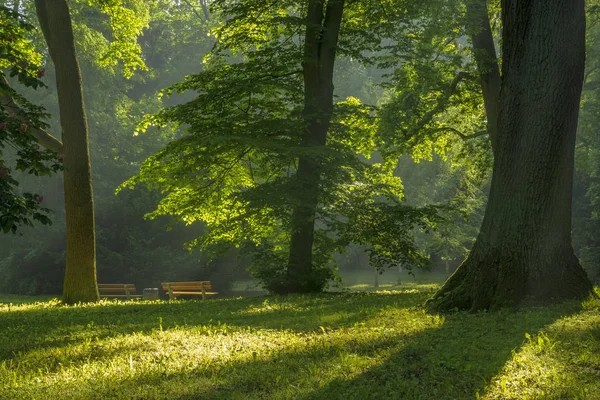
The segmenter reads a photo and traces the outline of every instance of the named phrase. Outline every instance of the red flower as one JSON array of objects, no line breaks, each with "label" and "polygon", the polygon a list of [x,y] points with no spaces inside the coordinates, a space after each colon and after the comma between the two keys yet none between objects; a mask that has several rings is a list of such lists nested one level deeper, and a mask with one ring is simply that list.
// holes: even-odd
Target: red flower
[{"label": "red flower", "polygon": [[37,73],[38,78],[40,78],[44,76],[45,74],[46,69],[45,68],[43,69],[39,69]]},{"label": "red flower", "polygon": [[20,129],[19,129],[21,133],[26,133],[27,131],[28,125],[26,123],[22,123]]},{"label": "red flower", "polygon": [[39,204],[41,203],[42,203],[42,202],[44,198],[45,197],[41,196],[36,200],[36,204],[40,205]]}]

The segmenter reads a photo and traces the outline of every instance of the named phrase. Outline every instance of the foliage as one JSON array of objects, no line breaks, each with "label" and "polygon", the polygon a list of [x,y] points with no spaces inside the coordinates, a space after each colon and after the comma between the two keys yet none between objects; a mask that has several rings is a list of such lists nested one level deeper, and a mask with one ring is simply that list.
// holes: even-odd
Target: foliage
[{"label": "foliage", "polygon": [[[105,67],[97,61],[106,54],[112,38],[111,18],[86,1],[71,2],[78,55],[82,71],[89,128],[96,213],[97,265],[99,282],[132,282],[142,288],[160,281],[212,279],[220,292],[226,292],[232,283],[231,275],[245,276],[244,266],[237,262],[226,265],[219,260],[209,265],[199,253],[190,254],[181,244],[192,239],[200,227],[186,228],[165,219],[144,222],[143,217],[157,201],[155,195],[145,190],[138,190],[115,197],[114,188],[134,173],[139,163],[156,149],[162,147],[168,138],[161,135],[135,137],[131,134],[143,114],[157,110],[161,103],[156,97],[157,85],[176,81],[197,67],[193,61],[211,45],[202,21],[197,21],[184,6],[163,8],[167,1],[143,2],[152,12],[152,22],[140,40],[143,60],[148,63],[148,71],[138,71],[129,79],[124,78],[124,66]],[[21,174],[15,176],[23,191],[35,191],[44,197],[42,205],[54,211],[53,226],[22,230],[23,236],[3,238],[0,251],[0,292],[25,293],[61,293],[64,270],[65,226],[63,207],[62,180],[60,176],[38,179]],[[60,132],[52,63],[46,65],[44,79],[49,90],[20,90],[26,96],[47,107],[51,132]],[[38,47],[41,54],[46,54],[45,44],[36,31],[29,31],[27,39]],[[166,65],[157,65],[156,54],[166,61]],[[168,41],[169,37],[178,39],[177,46]],[[229,271],[223,275],[216,276],[216,271]],[[26,7],[25,12],[33,11]]]},{"label": "foliage", "polygon": [[424,18],[406,28],[406,36],[412,39],[399,41],[388,45],[389,54],[378,57],[378,66],[392,71],[385,85],[389,90],[390,98],[382,108],[380,129],[381,133],[381,150],[383,154],[394,154],[397,158],[403,154],[410,153],[417,159],[431,160],[432,150],[443,156],[447,154],[457,142],[485,129],[485,116],[476,68],[471,54],[472,50],[466,39],[464,11],[457,2],[446,2],[434,10],[430,10]]},{"label": "foliage", "polygon": [[377,150],[403,180],[408,205],[420,207],[430,204],[448,204],[446,219],[429,235],[417,234],[417,243],[423,253],[428,255],[432,262],[453,260],[460,262],[468,252],[477,234],[487,198],[486,188],[492,165],[492,153],[486,129],[486,118],[478,75],[466,27],[468,23],[463,2],[446,2],[431,6],[418,22],[404,27],[404,39],[387,44],[388,54],[384,53],[377,58],[378,68],[389,71],[383,84],[388,94],[379,112],[378,138]]},{"label": "foliage", "polygon": [[415,399],[537,399],[559,394],[561,398],[598,398],[597,371],[600,367],[599,302],[573,303],[494,313],[431,315],[414,306],[432,294],[430,290],[411,289],[391,292],[330,294],[202,301],[113,302],[71,307],[61,306],[56,300],[29,304],[0,304],[0,397],[15,399],[51,398],[124,399],[204,398],[209,399],[322,399],[326,398]]},{"label": "foliage", "polygon": [[[471,164],[470,159],[461,156],[457,156],[451,151],[448,155],[449,160],[445,161],[435,152],[431,161],[421,161],[417,163],[409,156],[401,157],[397,172],[402,178],[408,203],[417,206],[430,203],[443,202],[448,202],[450,209],[447,214],[446,223],[439,224],[436,230],[427,235],[417,234],[417,243],[422,250],[427,253],[433,262],[443,261],[446,266],[457,266],[468,253],[479,231],[487,198],[487,176],[479,176],[481,172],[478,166]],[[459,148],[453,152],[464,150]]]},{"label": "foliage", "polygon": [[45,86],[40,79],[46,71],[40,67],[41,57],[26,38],[28,32],[34,29],[23,16],[0,4],[0,94],[2,98],[0,105],[0,231],[16,233],[20,226],[27,225],[32,226],[34,220],[46,225],[51,222],[48,216],[49,209],[42,206],[43,197],[36,193],[18,191],[19,182],[15,179],[13,170],[24,171],[32,176],[49,175],[62,167],[57,154],[51,151],[41,149],[34,138],[29,132],[33,129],[43,129],[48,126],[44,120],[49,116],[43,108],[30,102],[9,86],[5,76],[5,71],[20,84],[34,89]]},{"label": "foliage", "polygon": [[[309,203],[308,195],[295,178],[298,157],[302,156],[318,160],[322,169],[320,181],[320,203],[317,210],[312,285],[314,290],[322,290],[333,277],[333,251],[342,251],[350,242],[370,244],[367,251],[378,268],[410,260],[412,265],[421,265],[425,260],[413,244],[412,229],[434,225],[441,220],[435,207],[412,209],[401,204],[403,198],[401,181],[392,175],[393,169],[365,162],[377,148],[375,109],[352,96],[337,102],[328,135],[327,147],[302,147],[304,94],[302,77],[303,7],[287,1],[267,2],[243,1],[230,3],[217,1],[213,5],[213,11],[228,18],[211,32],[217,39],[215,47],[205,58],[202,71],[167,89],[165,95],[195,91],[196,97],[189,102],[167,108],[146,117],[140,128],[142,132],[150,126],[181,128],[175,140],[144,162],[139,175],[126,182],[124,187],[144,183],[163,192],[164,197],[151,217],[170,214],[189,224],[199,221],[207,225],[207,232],[189,245],[204,252],[222,250],[225,246],[242,248],[245,253],[252,255],[251,270],[271,292],[285,292],[289,286],[286,270],[291,212],[297,204]],[[343,21],[340,53],[369,61],[364,49],[382,40],[380,29],[391,22],[381,15],[370,13],[359,3],[349,3]],[[374,236],[377,225],[390,227]],[[394,21],[411,19],[407,12]],[[365,23],[358,29],[358,16]]]},{"label": "foliage", "polygon": [[98,60],[101,67],[116,66],[119,61],[123,63],[125,77],[130,78],[135,70],[139,69],[146,70],[146,66],[141,56],[142,50],[137,38],[141,35],[143,29],[148,27],[150,17],[148,7],[145,1],[141,0],[128,0],[124,2],[120,0],[88,0],[89,4],[93,6],[97,6],[101,12],[108,16],[110,27],[110,39],[106,51]]}]

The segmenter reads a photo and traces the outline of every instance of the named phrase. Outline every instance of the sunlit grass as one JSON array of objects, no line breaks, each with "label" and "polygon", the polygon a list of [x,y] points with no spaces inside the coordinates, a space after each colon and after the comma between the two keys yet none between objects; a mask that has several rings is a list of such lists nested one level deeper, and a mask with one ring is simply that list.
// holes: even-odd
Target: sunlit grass
[{"label": "sunlit grass", "polygon": [[485,399],[600,399],[600,305],[598,301],[586,301],[580,313],[559,319],[535,334],[527,334],[523,346],[518,349],[502,371],[493,379]]},{"label": "sunlit grass", "polygon": [[572,302],[551,307],[531,308],[517,312],[429,315],[416,306],[432,294],[432,288],[414,288],[370,293],[339,293],[323,295],[163,302],[104,302],[94,305],[65,307],[56,301],[12,305],[0,304],[0,399],[338,399],[469,399],[479,397],[492,399],[516,398],[600,398],[598,390],[600,363],[600,302],[595,300],[580,304]]}]

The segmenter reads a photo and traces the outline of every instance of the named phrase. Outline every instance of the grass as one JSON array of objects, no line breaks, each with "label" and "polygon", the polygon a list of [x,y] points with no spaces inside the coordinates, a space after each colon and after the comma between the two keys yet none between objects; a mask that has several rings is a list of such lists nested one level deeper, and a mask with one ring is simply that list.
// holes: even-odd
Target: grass
[{"label": "grass", "polygon": [[54,300],[34,303],[0,304],[0,399],[416,399],[600,399],[600,301],[570,302],[552,306],[494,313],[431,315],[416,307],[433,293],[430,286],[394,291],[333,293],[319,295],[278,297],[272,296],[204,301],[142,302],[103,302],[99,304],[67,307]]},{"label": "grass", "polygon": [[28,295],[6,294],[0,294],[0,305],[4,304],[5,305],[11,304],[15,305],[32,303],[49,301],[57,297],[52,295],[46,295],[32,296]]}]

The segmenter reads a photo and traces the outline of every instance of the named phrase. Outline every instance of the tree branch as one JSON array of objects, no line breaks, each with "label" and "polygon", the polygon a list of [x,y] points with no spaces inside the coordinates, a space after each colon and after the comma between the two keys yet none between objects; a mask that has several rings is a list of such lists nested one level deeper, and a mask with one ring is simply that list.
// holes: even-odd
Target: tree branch
[{"label": "tree branch", "polygon": [[[187,4],[197,17],[202,20],[202,16],[201,16],[193,5],[187,0],[183,0],[184,3]],[[207,20],[208,18],[208,13],[207,15],[208,10],[203,7],[202,7],[206,17]]]},{"label": "tree branch", "polygon": [[468,140],[483,136],[490,134],[487,130],[483,131],[478,131],[472,134],[468,135],[466,135],[460,131],[454,128],[450,127],[441,127],[434,130],[438,132],[444,131],[448,131],[454,133],[464,140]]},{"label": "tree branch", "polygon": [[[37,141],[40,145],[47,149],[55,152],[62,156],[63,152],[63,146],[62,142],[42,129],[30,125],[30,129],[28,131]],[[11,108],[16,111],[21,109],[11,96],[7,89],[9,85],[5,77],[2,77],[0,81],[0,101],[3,106]],[[18,119],[23,122],[28,124],[31,122],[15,114]]]},{"label": "tree branch", "polygon": [[206,20],[209,20],[210,16],[209,10],[207,5],[206,0],[200,0],[200,4],[205,16]]},{"label": "tree branch", "polygon": [[431,110],[425,113],[423,117],[411,132],[411,136],[420,131],[432,120],[435,115],[442,111],[448,101],[453,94],[456,88],[461,81],[470,75],[466,72],[459,72],[450,84],[447,91],[443,95],[439,100],[437,105]]},{"label": "tree branch", "polygon": [[467,28],[470,32],[473,45],[473,52],[479,73],[487,120],[487,125],[493,152],[497,149],[498,133],[498,123],[500,104],[501,77],[492,30],[490,24],[487,0],[469,0],[467,4]]}]

